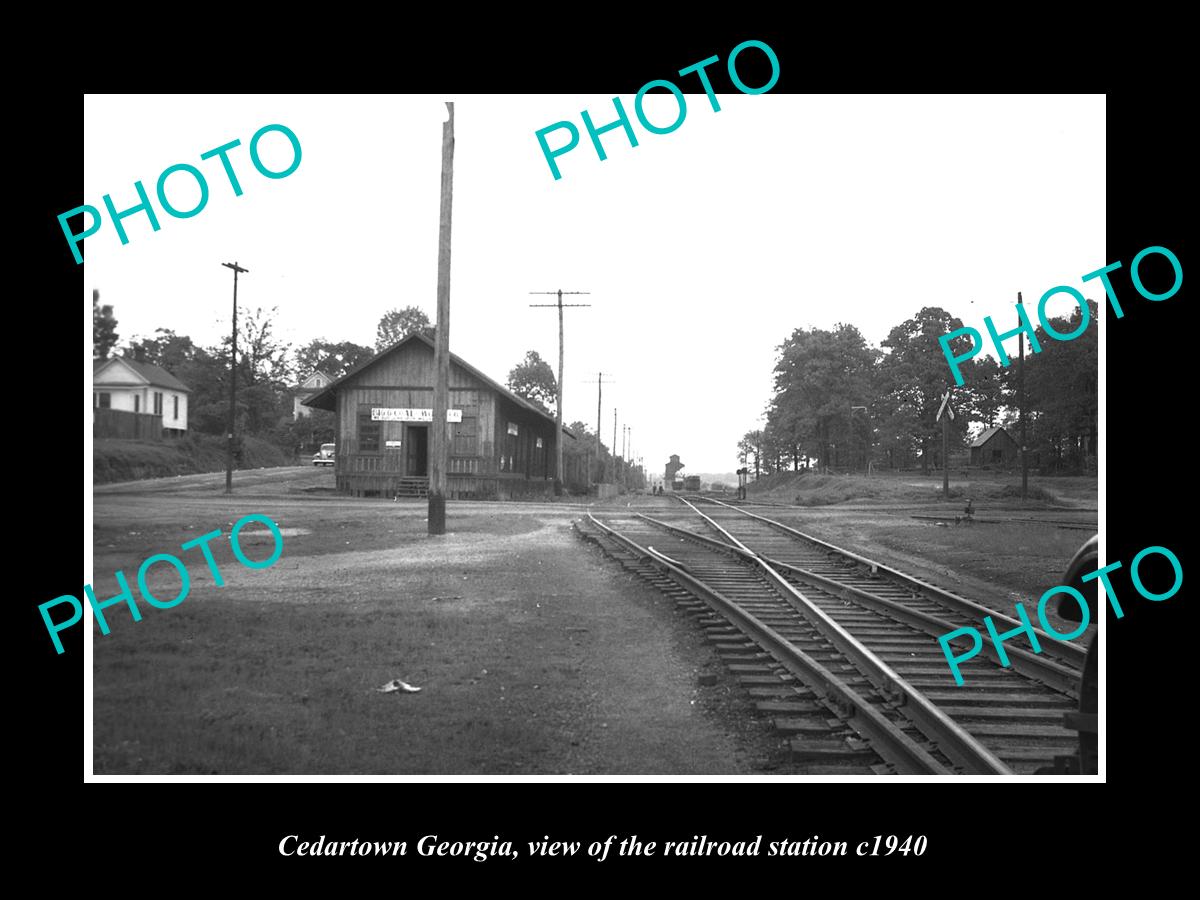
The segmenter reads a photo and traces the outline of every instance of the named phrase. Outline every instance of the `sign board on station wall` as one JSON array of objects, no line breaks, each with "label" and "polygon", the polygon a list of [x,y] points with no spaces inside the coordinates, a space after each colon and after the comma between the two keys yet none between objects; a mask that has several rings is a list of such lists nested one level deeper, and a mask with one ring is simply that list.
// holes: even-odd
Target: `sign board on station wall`
[{"label": "sign board on station wall", "polygon": [[[433,422],[433,409],[399,408],[371,408],[371,421]],[[448,409],[446,421],[453,423],[462,423],[462,409]]]}]

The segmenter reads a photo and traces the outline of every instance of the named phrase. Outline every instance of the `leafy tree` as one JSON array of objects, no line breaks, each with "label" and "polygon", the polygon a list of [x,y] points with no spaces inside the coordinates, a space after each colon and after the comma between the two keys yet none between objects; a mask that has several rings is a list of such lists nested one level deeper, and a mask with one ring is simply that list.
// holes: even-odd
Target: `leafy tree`
[{"label": "leafy tree", "polygon": [[139,352],[143,361],[160,366],[178,377],[178,371],[195,358],[202,350],[196,346],[190,337],[185,335],[178,335],[171,329],[158,328],[153,338],[143,338],[131,342],[121,351],[126,358],[138,358]]},{"label": "leafy tree", "polygon": [[762,451],[762,442],[763,434],[762,430],[753,430],[745,433],[737,445],[739,461],[748,466],[751,457],[754,461],[755,477],[757,479],[761,473]]},{"label": "leafy tree", "polygon": [[[239,434],[249,433],[285,442],[284,421],[291,408],[290,391],[294,376],[290,360],[291,347],[274,336],[274,318],[278,308],[267,310],[256,308],[239,314],[238,327],[237,429]],[[222,433],[227,426],[230,337],[224,336],[219,348],[211,348],[201,373],[207,388],[199,411],[208,426],[223,421],[216,433]],[[217,370],[220,377],[212,377]]]},{"label": "leafy tree", "polygon": [[[1025,356],[1026,404],[1030,428],[1030,444],[1047,452],[1055,470],[1078,471],[1097,453],[1098,413],[1098,354],[1097,303],[1087,300],[1092,323],[1080,336],[1070,341],[1055,341],[1039,326],[1035,331],[1042,349],[1041,353]],[[1070,319],[1052,318],[1049,322],[1058,333],[1069,333],[1077,328],[1081,320],[1080,310],[1076,309]]]},{"label": "leafy tree", "polygon": [[295,371],[299,379],[305,379],[315,371],[321,371],[335,380],[373,358],[377,352],[371,348],[348,341],[335,343],[319,339],[315,339],[295,352]]},{"label": "leafy tree", "polygon": [[865,425],[852,424],[851,407],[868,405],[879,351],[868,346],[862,334],[852,325],[840,323],[830,331],[819,329],[797,329],[779,348],[779,355],[775,368],[775,394],[776,420],[785,446],[796,449],[805,435],[823,465],[852,463],[851,446],[861,458],[867,444],[859,432]]},{"label": "leafy tree", "polygon": [[557,381],[549,364],[541,358],[537,352],[531,350],[526,353],[524,360],[512,369],[508,376],[508,386],[510,390],[533,403],[548,413],[553,413],[557,395]]},{"label": "leafy tree", "polygon": [[989,356],[982,356],[974,360],[964,375],[964,385],[956,391],[957,410],[963,413],[969,421],[981,423],[985,427],[996,425],[1005,406],[1016,401],[1015,395],[1009,384],[1015,384],[1013,377],[1014,368],[1003,369],[996,360]]},{"label": "leafy tree", "polygon": [[228,388],[229,366],[228,352],[217,348],[196,348],[191,357],[171,372],[191,389],[188,403],[189,429],[210,434],[225,434],[228,424]]},{"label": "leafy tree", "polygon": [[[886,425],[888,433],[898,439],[908,438],[920,451],[923,472],[928,472],[931,455],[935,450],[940,453],[940,426],[936,421],[936,414],[944,394],[954,383],[939,342],[939,337],[963,326],[961,320],[941,308],[925,306],[913,317],[892,328],[882,345],[890,351],[881,363],[877,389],[894,419]],[[960,445],[968,424],[968,416],[958,416],[951,425],[952,435]],[[958,336],[952,346],[956,354],[965,353],[970,338]],[[908,430],[906,437],[901,435],[901,427]]]},{"label": "leafy tree", "polygon": [[[278,311],[277,306],[267,310],[258,307],[239,316],[238,333],[239,383],[251,384],[270,383],[284,390],[292,379],[292,369],[288,359],[290,345],[283,343],[273,335],[274,318]],[[223,344],[228,348],[228,338]]]},{"label": "leafy tree", "polygon": [[118,323],[113,314],[113,307],[109,305],[99,306],[99,290],[93,290],[93,350],[94,358],[101,359],[107,359],[109,354],[118,341],[116,327]]},{"label": "leafy tree", "polygon": [[434,327],[425,312],[416,306],[406,306],[408,307],[391,309],[382,316],[378,323],[375,350],[380,352],[413,333],[419,331],[433,337]]}]

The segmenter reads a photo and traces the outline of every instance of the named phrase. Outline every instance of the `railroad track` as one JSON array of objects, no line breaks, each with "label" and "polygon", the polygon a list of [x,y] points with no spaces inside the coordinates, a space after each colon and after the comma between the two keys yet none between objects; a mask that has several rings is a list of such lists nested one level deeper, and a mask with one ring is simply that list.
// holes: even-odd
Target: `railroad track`
[{"label": "railroad track", "polygon": [[[999,631],[1020,627],[1020,622],[1010,614],[969,599],[760,514],[712,499],[705,500],[717,517],[702,514],[692,502],[677,497],[687,509],[722,537],[728,533],[783,570],[798,583],[812,583],[819,587],[827,586],[809,576],[818,575],[839,585],[870,596],[858,596],[862,600],[881,599],[890,603],[876,603],[876,607],[893,614],[916,613],[913,624],[926,624],[934,637],[964,626],[981,628],[983,616],[991,616]],[[1038,655],[1011,645],[1006,649],[1014,668],[1074,696],[1086,655],[1086,648],[1075,642],[1061,641],[1036,628],[1042,650]],[[986,644],[983,653],[990,653],[993,661],[1000,662],[990,644]]]},{"label": "railroad track", "polygon": [[687,502],[695,529],[641,515],[585,519],[576,528],[626,567],[674,599],[683,611],[696,616],[732,673],[790,741],[794,759],[810,773],[1004,774],[1032,772],[1076,751],[1077,734],[1063,727],[1063,714],[1075,710],[1078,673],[1072,646],[1053,659],[1009,649],[1018,671],[979,656],[962,666],[966,684],[957,688],[936,638],[970,615],[978,623],[980,606],[811,538],[746,511],[724,506],[719,522]]}]

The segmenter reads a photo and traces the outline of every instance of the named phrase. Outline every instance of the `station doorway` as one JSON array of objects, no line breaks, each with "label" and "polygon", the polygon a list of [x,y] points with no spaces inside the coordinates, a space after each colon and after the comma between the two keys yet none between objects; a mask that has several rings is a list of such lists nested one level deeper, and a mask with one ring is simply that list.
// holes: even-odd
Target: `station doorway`
[{"label": "station doorway", "polygon": [[406,446],[406,468],[405,475],[410,476],[428,476],[428,439],[429,429],[427,425],[406,425],[404,442]]}]

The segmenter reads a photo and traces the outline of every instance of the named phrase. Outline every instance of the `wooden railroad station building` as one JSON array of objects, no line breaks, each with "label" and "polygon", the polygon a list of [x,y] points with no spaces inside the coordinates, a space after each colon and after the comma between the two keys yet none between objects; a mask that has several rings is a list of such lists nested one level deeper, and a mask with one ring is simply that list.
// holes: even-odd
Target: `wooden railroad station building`
[{"label": "wooden railroad station building", "polygon": [[[306,406],[336,413],[335,477],[338,491],[356,496],[424,496],[428,489],[430,438],[435,377],[433,340],[419,333],[408,336],[303,401]],[[449,454],[447,475],[449,499],[513,499],[553,494],[556,418],[502,386],[459,357],[451,353],[447,431]],[[564,440],[574,439],[564,428]]]}]

